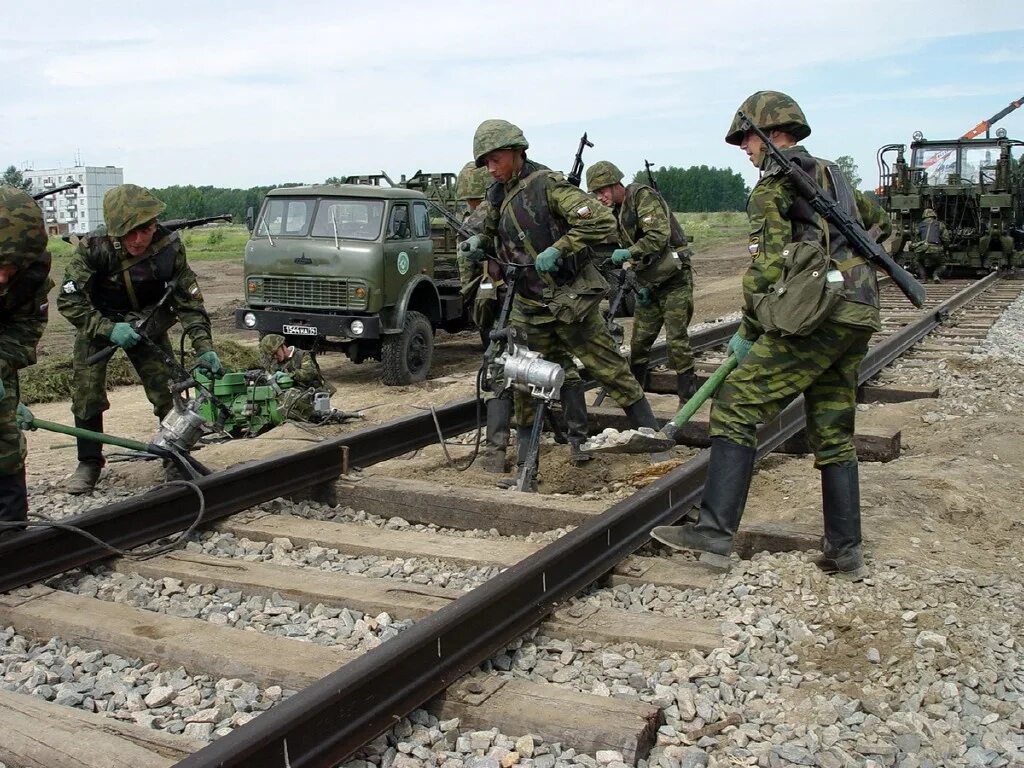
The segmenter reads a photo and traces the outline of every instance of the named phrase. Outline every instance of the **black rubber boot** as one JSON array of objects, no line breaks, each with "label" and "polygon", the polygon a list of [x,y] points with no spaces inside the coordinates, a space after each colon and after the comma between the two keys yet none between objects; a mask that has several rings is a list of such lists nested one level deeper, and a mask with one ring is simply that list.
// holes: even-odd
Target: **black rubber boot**
[{"label": "black rubber boot", "polygon": [[822,555],[816,561],[816,565],[823,570],[849,580],[858,581],[868,574],[863,561],[860,513],[859,482],[858,465],[856,461],[821,466],[823,516],[824,520],[824,536],[822,540]]},{"label": "black rubber boot", "polygon": [[675,549],[698,552],[700,561],[712,567],[727,569],[730,564],[729,556],[734,535],[740,522],[745,505],[753,471],[755,452],[753,447],[742,446],[718,437],[712,439],[708,472],[697,522],[673,526],[659,526],[650,531],[653,538]]},{"label": "black rubber boot", "polygon": [[[101,443],[83,438],[77,438],[78,467],[65,484],[65,489],[68,493],[76,495],[88,493],[94,490],[104,463]],[[103,412],[87,419],[80,419],[75,416],[75,427],[96,432],[103,432]]]},{"label": "black rubber boot", "polygon": [[[7,522],[22,522],[27,520],[28,505],[25,472],[23,467],[20,471],[9,475],[0,475],[0,521]],[[14,533],[16,529],[0,528],[0,537],[7,533]]]},{"label": "black rubber boot", "polygon": [[649,376],[649,370],[646,363],[635,365],[631,363],[630,366],[630,371],[639,384],[642,390],[646,390]]},{"label": "black rubber boot", "polygon": [[570,462],[573,466],[577,466],[593,459],[592,455],[582,450],[580,446],[589,438],[588,429],[587,410],[584,391],[581,386],[568,386],[561,389],[561,398],[566,425],[567,436],[570,447]]},{"label": "black rubber boot", "polygon": [[[530,440],[532,429],[528,427],[526,428],[517,428],[517,461],[512,473],[509,477],[500,478],[497,482],[498,486],[504,488],[514,488],[516,485],[523,466],[525,464],[528,451],[528,445]],[[534,473],[534,487],[526,490],[536,490],[536,473]]]},{"label": "black rubber boot", "polygon": [[623,409],[629,420],[632,428],[637,429],[641,427],[648,427],[656,431],[660,428],[656,420],[649,402],[645,396],[639,400]]},{"label": "black rubber boot", "polygon": [[486,435],[484,448],[478,462],[480,468],[486,471],[499,474],[505,472],[506,456],[506,450],[510,434],[509,425],[512,413],[512,403],[508,398],[496,397],[486,401]]},{"label": "black rubber boot", "polygon": [[696,392],[698,388],[698,383],[695,371],[692,367],[686,371],[677,374],[677,394],[681,405],[685,404]]},{"label": "black rubber boot", "polygon": [[945,271],[945,267],[941,265],[936,267],[933,273],[932,278],[932,282],[937,284],[941,283],[941,279]]}]

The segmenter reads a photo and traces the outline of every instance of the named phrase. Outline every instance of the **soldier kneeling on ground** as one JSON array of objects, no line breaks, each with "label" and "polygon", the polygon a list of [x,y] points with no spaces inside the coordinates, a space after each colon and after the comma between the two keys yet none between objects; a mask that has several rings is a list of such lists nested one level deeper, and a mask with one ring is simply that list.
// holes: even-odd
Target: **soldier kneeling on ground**
[{"label": "soldier kneeling on ground", "polygon": [[284,337],[278,334],[269,334],[260,339],[259,348],[263,367],[276,383],[289,376],[294,385],[282,391],[279,398],[279,407],[286,419],[313,422],[326,420],[328,416],[336,420],[343,418],[359,418],[358,414],[349,414],[329,409],[325,411],[317,409],[317,396],[327,400],[336,390],[324,377],[312,353],[286,344]]}]

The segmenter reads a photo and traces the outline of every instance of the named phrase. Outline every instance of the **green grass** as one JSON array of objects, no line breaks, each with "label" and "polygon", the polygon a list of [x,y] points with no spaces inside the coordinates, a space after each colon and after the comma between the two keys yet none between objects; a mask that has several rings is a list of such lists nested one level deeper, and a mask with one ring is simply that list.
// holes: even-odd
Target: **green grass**
[{"label": "green grass", "polygon": [[692,212],[674,214],[682,225],[696,248],[728,240],[743,239],[748,233],[748,220],[745,212]]},{"label": "green grass", "polygon": [[[212,225],[205,227],[182,231],[182,239],[190,261],[205,261],[236,260],[241,261],[249,234],[244,225]],[[64,266],[75,248],[58,237],[50,237],[49,242],[49,250],[53,257],[56,265]]]},{"label": "green grass", "polygon": [[[73,386],[73,371],[71,355],[48,355],[36,364],[19,372],[19,388],[22,402],[28,405],[70,399]],[[254,346],[242,344],[220,335],[215,342],[217,352],[226,370],[248,370],[260,367],[258,352]],[[108,362],[106,382],[108,389],[121,385],[141,384],[127,356],[118,351]],[[186,366],[194,365],[189,345],[186,341]],[[172,328],[171,341],[177,351],[178,337]]]}]

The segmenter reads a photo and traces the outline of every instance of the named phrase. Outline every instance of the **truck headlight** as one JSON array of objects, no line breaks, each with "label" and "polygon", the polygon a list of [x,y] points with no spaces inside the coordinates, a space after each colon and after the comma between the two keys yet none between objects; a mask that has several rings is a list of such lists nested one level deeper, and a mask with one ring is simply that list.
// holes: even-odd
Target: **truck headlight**
[{"label": "truck headlight", "polygon": [[362,321],[358,320],[353,320],[350,324],[350,331],[353,336],[357,336],[361,335],[364,331],[364,325]]},{"label": "truck headlight", "polygon": [[263,279],[251,278],[247,280],[247,294],[254,296],[262,296],[263,292]]},{"label": "truck headlight", "polygon": [[245,327],[251,329],[256,327],[257,323],[257,319],[254,313],[250,312],[246,312],[243,316],[242,320]]}]

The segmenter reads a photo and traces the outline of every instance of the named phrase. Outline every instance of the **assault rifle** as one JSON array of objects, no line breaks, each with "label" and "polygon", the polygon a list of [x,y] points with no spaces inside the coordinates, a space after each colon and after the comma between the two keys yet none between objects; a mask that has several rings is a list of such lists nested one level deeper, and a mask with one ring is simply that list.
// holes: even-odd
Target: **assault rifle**
[{"label": "assault rifle", "polygon": [[44,190],[34,194],[32,196],[34,200],[39,200],[45,197],[55,194],[59,192],[77,188],[81,186],[80,182],[75,181],[64,185],[50,189]]},{"label": "assault rifle", "polygon": [[794,159],[789,158],[780,151],[766,134],[743,112],[738,112],[737,116],[742,130],[754,132],[761,140],[772,158],[780,167],[799,195],[807,201],[815,211],[830,223],[844,236],[854,251],[873,265],[888,274],[912,304],[919,309],[923,306],[926,296],[925,288],[906,270],[894,261],[888,253],[873,239],[856,218],[852,217],[824,192],[814,179],[805,172]]},{"label": "assault rifle", "polygon": [[579,145],[574,160],[572,167],[566,179],[576,187],[580,187],[584,166],[582,159],[582,154],[585,148],[594,146],[593,142],[589,141],[586,131],[580,139]]},{"label": "assault rifle", "polygon": [[426,202],[442,215],[448,225],[459,235],[465,240],[477,233],[472,232],[453,214],[448,209],[431,199],[427,199]]},{"label": "assault rifle", "polygon": [[[198,227],[212,222],[223,221],[231,223],[233,219],[232,214],[222,214],[222,215],[193,219],[174,219],[160,222],[160,225],[171,231],[176,231]],[[65,242],[76,245],[80,239],[85,239],[86,235],[80,236],[69,233],[61,236],[61,239]],[[96,232],[104,232],[106,229],[101,229]]]},{"label": "assault rifle", "polygon": [[234,220],[232,214],[223,214],[203,218],[189,219],[175,219],[159,222],[163,227],[171,231],[195,228],[210,223],[221,221],[230,223]]},{"label": "assault rifle", "polygon": [[651,169],[652,165],[649,161],[645,159],[644,162],[645,168],[650,186],[657,192],[659,192],[658,186],[654,176]]}]

